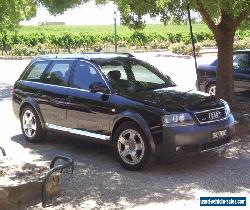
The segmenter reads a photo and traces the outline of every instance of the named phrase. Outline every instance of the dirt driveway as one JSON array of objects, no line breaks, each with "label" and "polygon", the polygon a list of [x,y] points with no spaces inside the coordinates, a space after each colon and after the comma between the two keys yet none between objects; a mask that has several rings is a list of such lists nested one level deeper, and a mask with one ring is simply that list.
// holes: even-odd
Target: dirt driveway
[{"label": "dirt driveway", "polygon": [[[19,122],[14,116],[12,112],[10,96],[10,92],[12,81],[18,76],[20,69],[11,73],[11,68],[19,68],[26,65],[27,61],[16,61],[8,71],[8,76],[1,66],[8,67],[7,61],[0,61],[0,104],[0,145],[5,147],[8,156],[13,158],[17,163],[25,162],[46,164],[57,154],[67,155],[73,158],[76,162],[76,168],[73,176],[64,174],[62,184],[63,192],[58,198],[53,201],[53,205],[46,209],[158,209],[200,209],[199,202],[200,196],[246,196],[249,204],[250,194],[250,135],[243,138],[235,138],[230,144],[223,148],[217,149],[198,155],[180,157],[174,162],[170,162],[166,160],[156,160],[155,164],[150,168],[144,171],[138,172],[133,172],[127,171],[120,166],[113,157],[112,150],[110,145],[66,136],[49,135],[45,142],[38,144],[31,144],[26,142],[21,133]],[[166,69],[175,69],[175,64],[183,63],[189,73],[194,71],[187,68],[189,64],[191,66],[193,61],[183,58],[167,58],[163,56],[159,58],[158,65],[164,67],[163,58],[168,59],[173,59]],[[23,209],[42,209],[41,203],[34,203],[29,207],[23,207]],[[181,74],[178,74],[179,81],[183,80]],[[218,209],[229,209],[227,208],[219,207]],[[150,56],[148,60],[153,59]],[[247,209],[242,206],[241,209]],[[3,82],[8,83],[4,85]]]}]

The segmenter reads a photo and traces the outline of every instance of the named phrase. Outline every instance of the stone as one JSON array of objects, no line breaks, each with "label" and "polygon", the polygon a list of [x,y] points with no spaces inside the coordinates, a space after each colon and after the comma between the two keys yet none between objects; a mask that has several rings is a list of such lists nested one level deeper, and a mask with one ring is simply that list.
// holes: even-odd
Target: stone
[{"label": "stone", "polygon": [[17,205],[13,203],[8,201],[9,200],[0,200],[0,209],[3,210],[18,210],[18,206]]},{"label": "stone", "polygon": [[27,182],[27,183],[14,187],[10,187],[9,189],[10,191],[9,200],[18,205],[21,205],[33,200],[40,199],[41,197],[41,190],[42,182]]},{"label": "stone", "polygon": [[54,174],[56,175],[51,175],[53,176],[49,177],[47,184],[47,189],[46,189],[48,196],[50,199],[61,192],[60,183],[60,175],[58,174]]},{"label": "stone", "polygon": [[245,135],[249,133],[250,125],[250,119],[249,115],[245,115],[247,114],[243,115],[238,119],[238,122],[235,127],[236,129],[236,135],[240,136]]},{"label": "stone", "polygon": [[7,199],[9,195],[9,192],[8,188],[0,188],[0,200],[5,199]]}]

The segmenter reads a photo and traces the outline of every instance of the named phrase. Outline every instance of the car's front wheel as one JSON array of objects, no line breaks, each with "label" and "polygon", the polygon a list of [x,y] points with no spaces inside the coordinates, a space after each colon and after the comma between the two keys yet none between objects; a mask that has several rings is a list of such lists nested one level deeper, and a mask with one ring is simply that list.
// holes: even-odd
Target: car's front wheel
[{"label": "car's front wheel", "polygon": [[143,168],[149,162],[150,152],[150,147],[148,143],[147,139],[145,135],[138,125],[132,122],[125,122],[120,125],[115,132],[113,144],[115,156],[121,164],[124,167],[129,170],[138,170]]},{"label": "car's front wheel", "polygon": [[34,143],[36,142],[40,142],[44,139],[46,135],[46,131],[42,128],[40,120],[37,114],[32,107],[28,106],[26,106],[21,112],[20,118],[21,124],[22,133],[23,133],[27,141]]}]

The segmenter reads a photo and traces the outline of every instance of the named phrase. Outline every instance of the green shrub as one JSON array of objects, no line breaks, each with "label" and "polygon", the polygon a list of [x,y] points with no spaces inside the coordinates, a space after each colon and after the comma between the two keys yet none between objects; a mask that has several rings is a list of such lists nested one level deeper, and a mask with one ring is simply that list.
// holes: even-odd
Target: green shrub
[{"label": "green shrub", "polygon": [[13,46],[11,51],[11,55],[14,56],[30,56],[38,54],[36,53],[34,48],[28,46],[23,44],[17,44]]},{"label": "green shrub", "polygon": [[150,44],[151,49],[157,49],[158,47],[158,41],[157,40],[153,40]]},{"label": "green shrub", "polygon": [[202,47],[211,48],[217,47],[216,46],[216,41],[214,40],[203,40],[205,41],[201,42]]},{"label": "green shrub", "polygon": [[169,41],[163,41],[159,43],[158,46],[159,49],[168,49],[171,44]]},{"label": "green shrub", "polygon": [[135,32],[130,36],[129,41],[130,45],[133,46],[144,46],[148,43],[148,39],[147,35],[143,34],[145,33],[137,32]]},{"label": "green shrub", "polygon": [[[181,43],[175,43],[171,45],[170,45],[169,49],[172,53],[184,55],[193,55],[193,49],[191,44],[186,44],[183,42],[179,42]],[[196,56],[197,54],[198,56],[201,49],[201,45],[199,44],[197,44],[195,45],[196,49]]]},{"label": "green shrub", "polygon": [[119,47],[126,47],[128,45],[126,41],[120,40],[122,41],[118,41],[117,43]]},{"label": "green shrub", "polygon": [[234,42],[234,50],[245,49],[250,49],[250,38],[244,38],[246,39],[235,41]]},{"label": "green shrub", "polygon": [[[35,32],[31,31],[27,32],[11,33],[4,35],[0,35],[0,49],[4,54],[9,52],[19,54],[24,53],[24,55],[31,54],[43,54],[47,52],[58,52],[60,51],[77,52],[93,50],[97,50],[101,48],[106,48],[109,46],[114,45],[114,33],[104,31],[100,32],[92,33],[88,31],[69,31],[71,32],[63,31],[42,31],[36,30]],[[136,48],[146,46],[152,49],[168,49],[171,43],[176,49],[172,51],[180,51],[184,53],[185,49],[181,50],[181,45],[189,46],[191,44],[189,31],[184,31],[180,32],[175,30],[172,32],[163,32],[159,30],[153,31],[147,31],[133,32],[128,30],[123,32],[118,31],[118,47],[124,47],[135,46]],[[216,46],[215,44],[213,35],[208,31],[203,32],[195,32],[194,35],[196,43],[200,43],[204,47],[212,47]],[[237,31],[235,41],[234,48],[239,49],[250,48],[249,44],[250,30],[246,30],[242,31]],[[172,43],[177,43],[177,45],[173,45]]]},{"label": "green shrub", "polygon": [[150,48],[153,49],[168,49],[171,44],[169,41],[154,40],[151,42],[150,43]]},{"label": "green shrub", "polygon": [[50,54],[57,53],[56,49],[55,51],[55,46],[54,46],[50,44],[39,44],[35,46],[34,49],[35,54],[42,55],[46,54]]},{"label": "green shrub", "polygon": [[93,45],[93,48],[94,52],[100,52],[103,48],[103,47],[102,43],[97,43]]}]

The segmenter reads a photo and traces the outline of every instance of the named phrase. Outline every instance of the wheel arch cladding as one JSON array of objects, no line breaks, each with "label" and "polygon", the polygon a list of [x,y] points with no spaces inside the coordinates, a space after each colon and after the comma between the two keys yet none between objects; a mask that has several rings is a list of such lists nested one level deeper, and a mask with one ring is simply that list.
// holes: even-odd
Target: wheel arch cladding
[{"label": "wheel arch cladding", "polygon": [[155,144],[150,130],[149,127],[146,122],[138,113],[131,111],[127,111],[118,115],[113,122],[112,126],[111,135],[111,140],[113,140],[113,138],[115,131],[122,123],[130,121],[136,123],[142,130],[147,138],[150,148],[152,154],[155,154]]},{"label": "wheel arch cladding", "polygon": [[25,99],[21,104],[19,112],[19,116],[20,116],[22,111],[24,107],[29,106],[33,108],[38,116],[41,123],[43,129],[45,129],[45,123],[41,113],[40,110],[39,106],[35,100],[29,97]]}]

